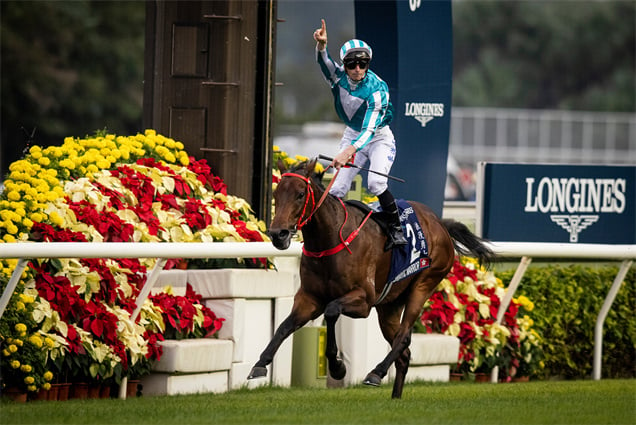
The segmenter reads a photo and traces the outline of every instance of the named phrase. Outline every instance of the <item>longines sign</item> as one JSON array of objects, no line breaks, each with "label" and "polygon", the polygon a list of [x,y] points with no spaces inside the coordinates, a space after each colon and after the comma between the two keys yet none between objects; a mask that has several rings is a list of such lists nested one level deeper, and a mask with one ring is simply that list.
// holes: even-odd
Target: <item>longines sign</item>
[{"label": "longines sign", "polygon": [[480,190],[477,196],[478,218],[477,230],[484,237],[493,241],[510,242],[554,242],[620,244],[636,244],[636,166],[608,166],[482,163],[478,169]]}]

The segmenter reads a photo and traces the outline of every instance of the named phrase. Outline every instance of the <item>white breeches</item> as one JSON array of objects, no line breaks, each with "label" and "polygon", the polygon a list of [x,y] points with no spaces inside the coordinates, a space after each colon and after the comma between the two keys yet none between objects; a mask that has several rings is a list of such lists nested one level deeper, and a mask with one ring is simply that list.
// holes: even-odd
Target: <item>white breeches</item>
[{"label": "white breeches", "polygon": [[[394,137],[392,132],[388,126],[381,129],[377,130],[372,140],[365,146],[355,154],[354,164],[363,167],[369,162],[368,168],[385,174],[389,174],[396,155],[396,146]],[[331,188],[330,193],[338,197],[344,197],[350,189],[353,180],[360,170],[356,168],[348,167],[343,167],[338,174],[336,179]],[[388,187],[388,178],[369,172],[367,176],[368,190],[373,194],[377,196],[384,192]],[[340,146],[341,151],[349,145],[359,133],[347,126],[343,135]]]}]

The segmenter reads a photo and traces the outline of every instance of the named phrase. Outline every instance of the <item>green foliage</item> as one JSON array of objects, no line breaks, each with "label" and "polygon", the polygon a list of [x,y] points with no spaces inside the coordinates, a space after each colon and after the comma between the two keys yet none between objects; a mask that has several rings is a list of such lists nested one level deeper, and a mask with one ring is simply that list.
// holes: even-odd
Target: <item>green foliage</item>
[{"label": "green foliage", "polygon": [[2,68],[2,121],[3,163],[5,167],[19,157],[27,140],[21,126],[29,133],[36,127],[35,142],[43,147],[54,144],[68,135],[79,136],[107,126],[109,130],[123,134],[138,132],[141,127],[143,88],[145,3],[141,1],[98,1],[79,0],[75,1],[1,1],[1,55],[3,64],[11,64]]},{"label": "green foliage", "polygon": [[624,1],[580,1],[563,2],[453,1],[454,65],[453,106],[472,106],[559,109],[628,112],[636,110],[635,85],[634,75],[636,28],[634,17],[636,13],[636,3]]},{"label": "green foliage", "polygon": [[[544,378],[559,377],[568,379],[590,377],[593,368],[594,330],[597,317],[606,296],[618,271],[617,267],[606,266],[600,267],[586,267],[579,265],[532,267],[527,270],[515,296],[525,295],[536,304],[533,312],[534,326],[543,337],[545,360]],[[628,377],[632,378],[636,377],[636,317],[634,313],[636,306],[636,268],[632,267],[628,273],[620,289],[605,321],[603,343],[602,374],[604,378]],[[513,271],[497,273],[507,287],[514,273]]]}]

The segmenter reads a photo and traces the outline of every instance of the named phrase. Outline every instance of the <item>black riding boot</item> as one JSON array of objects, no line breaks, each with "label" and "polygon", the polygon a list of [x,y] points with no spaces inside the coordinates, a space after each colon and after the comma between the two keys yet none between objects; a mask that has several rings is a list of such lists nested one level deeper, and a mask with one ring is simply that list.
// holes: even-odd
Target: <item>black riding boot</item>
[{"label": "black riding boot", "polygon": [[404,236],[403,230],[399,218],[399,212],[393,196],[388,189],[378,196],[382,210],[386,212],[388,216],[389,238],[388,238],[384,248],[386,251],[398,245],[405,245],[408,243]]}]

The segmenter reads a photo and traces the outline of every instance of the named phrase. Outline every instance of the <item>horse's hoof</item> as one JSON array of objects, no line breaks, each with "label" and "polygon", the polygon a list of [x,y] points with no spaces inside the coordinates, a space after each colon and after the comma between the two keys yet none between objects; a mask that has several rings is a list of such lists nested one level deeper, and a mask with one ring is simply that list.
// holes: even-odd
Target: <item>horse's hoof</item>
[{"label": "horse's hoof", "polygon": [[249,374],[247,379],[250,380],[252,379],[266,377],[267,375],[267,369],[266,367],[262,367],[254,366]]},{"label": "horse's hoof", "polygon": [[346,367],[344,363],[340,360],[338,360],[337,364],[334,366],[329,368],[329,372],[331,377],[336,380],[341,380],[345,377],[346,373]]},{"label": "horse's hoof", "polygon": [[363,381],[363,384],[371,386],[380,386],[381,382],[381,377],[373,373],[369,373],[365,378]]}]

